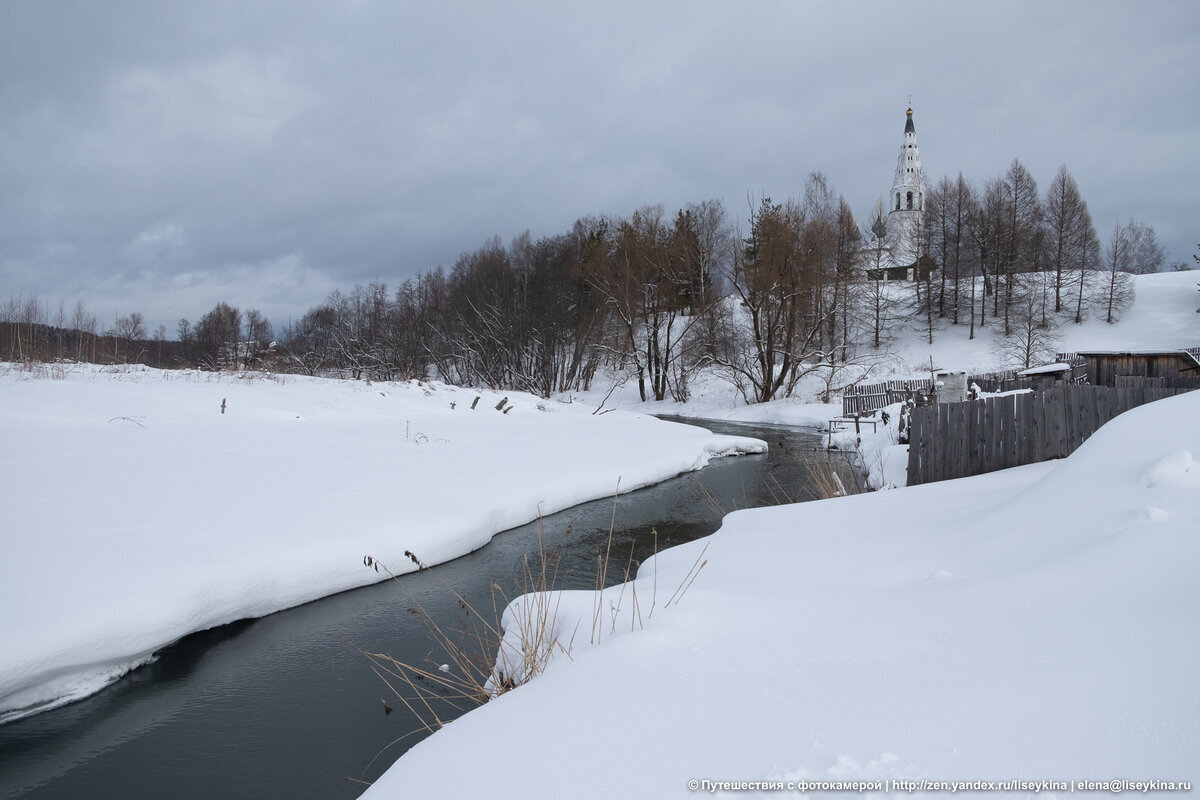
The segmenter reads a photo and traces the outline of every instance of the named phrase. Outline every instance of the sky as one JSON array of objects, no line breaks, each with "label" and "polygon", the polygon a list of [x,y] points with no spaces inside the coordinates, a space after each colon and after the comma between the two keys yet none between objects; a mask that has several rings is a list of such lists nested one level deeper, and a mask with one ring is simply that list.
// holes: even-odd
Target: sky
[{"label": "sky", "polygon": [[891,185],[910,96],[927,182],[960,173],[978,185],[1003,174],[1015,158],[1029,168],[1043,193],[1063,163],[1078,182],[1102,238],[1130,217],[1155,228],[1171,262],[1193,263],[1200,206],[1200,62],[1195,45],[1200,6],[1191,0],[1040,2],[608,2],[604,3],[357,0],[326,2],[7,0],[0,5],[0,302],[34,296],[50,309],[82,302],[106,325],[135,311],[173,338],[178,318],[196,320],[219,302],[262,311],[280,331],[334,291],[380,279],[390,286],[454,261],[496,236],[553,236],[589,215],[627,216],[641,206],[662,204],[667,212],[715,197],[741,225],[758,198],[801,197],[808,173],[821,171],[863,222]]}]

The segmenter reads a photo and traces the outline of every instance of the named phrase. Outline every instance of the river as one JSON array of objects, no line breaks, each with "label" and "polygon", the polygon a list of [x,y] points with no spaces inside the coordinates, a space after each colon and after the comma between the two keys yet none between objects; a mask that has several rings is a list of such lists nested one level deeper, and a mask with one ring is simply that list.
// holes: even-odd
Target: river
[{"label": "river", "polygon": [[[595,588],[596,553],[607,545],[615,500],[590,502],[501,534],[476,552],[424,572],[337,595],[265,617],[191,635],[163,650],[157,659],[84,701],[0,726],[0,797],[27,799],[165,797],[175,800],[225,797],[350,799],[420,738],[419,722],[400,705],[356,648],[388,654],[408,663],[423,663],[435,645],[425,621],[408,610],[419,606],[443,627],[452,630],[464,616],[454,591],[479,608],[491,609],[491,584],[499,584],[510,597],[516,593],[525,556],[537,553],[539,538],[561,551],[559,588]],[[762,438],[771,445],[767,454],[718,459],[701,471],[616,497],[609,585],[621,578],[631,553],[639,561],[659,549],[707,535],[719,528],[721,512],[812,499],[807,462],[826,462],[822,437],[815,429],[705,421],[698,422],[713,431]]]}]

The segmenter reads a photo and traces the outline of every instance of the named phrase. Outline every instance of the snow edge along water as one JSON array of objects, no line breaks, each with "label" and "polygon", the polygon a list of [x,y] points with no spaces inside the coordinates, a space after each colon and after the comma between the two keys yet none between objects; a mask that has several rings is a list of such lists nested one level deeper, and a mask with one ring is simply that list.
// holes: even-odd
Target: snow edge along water
[{"label": "snow edge along water", "polygon": [[[11,443],[0,463],[9,493],[0,510],[9,567],[0,566],[1,633],[15,647],[0,656],[0,722],[9,722],[93,695],[188,634],[269,614],[387,578],[362,567],[362,556],[372,553],[399,574],[413,568],[400,554],[411,548],[432,566],[476,550],[503,531],[583,502],[635,490],[702,467],[715,457],[766,451],[766,443],[628,412],[596,415],[580,403],[573,407],[515,393],[502,394],[428,383],[371,384],[292,377],[260,380],[74,366],[58,379],[31,378],[18,367],[0,371],[1,438]],[[208,472],[231,457],[258,460],[258,489],[231,509],[211,508]],[[56,477],[70,464],[86,463],[93,448],[107,466],[90,478],[87,512]],[[105,503],[106,498],[128,495],[127,483],[142,485],[149,497],[136,504]],[[320,481],[305,481],[297,459],[324,471]],[[306,493],[334,499],[306,504],[292,499]],[[229,416],[212,411],[229,397]],[[159,474],[179,469],[180,477],[168,482]],[[512,414],[493,411],[503,398]],[[371,504],[372,493],[394,502]],[[396,508],[407,521],[397,532]],[[478,396],[480,411],[466,411]]]}]

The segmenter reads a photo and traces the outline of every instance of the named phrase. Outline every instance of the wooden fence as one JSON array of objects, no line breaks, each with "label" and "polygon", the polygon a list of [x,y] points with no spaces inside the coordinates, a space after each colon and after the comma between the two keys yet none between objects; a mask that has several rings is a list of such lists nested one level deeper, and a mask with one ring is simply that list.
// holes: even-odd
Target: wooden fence
[{"label": "wooden fence", "polygon": [[1180,393],[1186,389],[1158,388],[1145,386],[1116,388],[1069,385],[1045,389],[1041,392],[1001,396],[960,403],[937,404],[914,409],[911,417],[908,475],[908,486],[975,475],[1069,455],[1103,424],[1130,408]]},{"label": "wooden fence", "polygon": [[906,400],[913,394],[920,391],[927,392],[932,390],[932,382],[929,378],[917,380],[902,380],[866,385],[861,385],[847,389],[842,398],[843,408],[843,416],[847,417],[869,413],[894,403]]},{"label": "wooden fence", "polygon": [[1146,377],[1117,375],[1115,379],[1115,388],[1125,388],[1137,386],[1145,386],[1149,388],[1176,389],[1189,390],[1200,389],[1200,377]]}]

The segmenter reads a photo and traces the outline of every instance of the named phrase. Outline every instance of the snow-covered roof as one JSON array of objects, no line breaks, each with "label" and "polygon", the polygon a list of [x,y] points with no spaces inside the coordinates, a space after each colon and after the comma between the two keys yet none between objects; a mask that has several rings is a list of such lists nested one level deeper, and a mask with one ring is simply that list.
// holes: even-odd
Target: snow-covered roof
[{"label": "snow-covered roof", "polygon": [[1018,376],[1029,376],[1041,374],[1047,374],[1071,371],[1071,365],[1066,363],[1059,362],[1031,368],[1018,373]]}]

